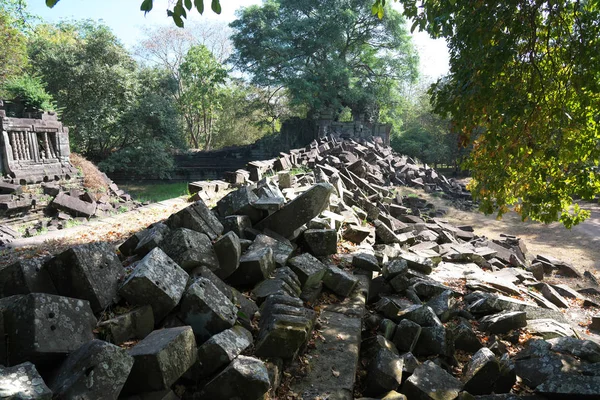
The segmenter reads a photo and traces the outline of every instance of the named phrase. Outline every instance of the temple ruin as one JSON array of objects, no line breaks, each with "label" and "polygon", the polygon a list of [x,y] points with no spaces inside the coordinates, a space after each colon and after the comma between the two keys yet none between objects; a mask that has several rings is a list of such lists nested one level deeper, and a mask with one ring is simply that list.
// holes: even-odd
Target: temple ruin
[{"label": "temple ruin", "polygon": [[69,178],[77,173],[69,160],[70,151],[68,129],[59,121],[56,112],[25,112],[17,113],[7,104],[0,100],[0,169],[2,177],[7,181],[23,185]]}]

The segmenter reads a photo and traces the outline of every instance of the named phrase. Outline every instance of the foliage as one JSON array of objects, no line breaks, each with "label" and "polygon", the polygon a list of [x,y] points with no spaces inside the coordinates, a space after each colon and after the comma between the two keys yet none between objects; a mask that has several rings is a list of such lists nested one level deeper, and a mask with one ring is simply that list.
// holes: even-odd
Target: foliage
[{"label": "foliage", "polygon": [[182,196],[189,196],[188,186],[186,182],[166,183],[154,183],[137,182],[131,183],[120,184],[119,186],[128,193],[136,200],[142,202],[158,202]]},{"label": "foliage", "polygon": [[294,105],[307,105],[313,112],[325,107],[335,111],[343,106],[350,107],[355,114],[366,113],[376,118],[383,99],[380,94],[385,88],[416,78],[417,55],[412,46],[401,15],[390,9],[386,19],[380,20],[369,15],[370,0],[267,0],[260,6],[253,6],[243,9],[231,26],[236,31],[232,38],[236,50],[231,60],[243,71],[252,75],[254,84],[273,87],[285,86]]},{"label": "foliage", "polygon": [[[0,87],[8,80],[22,73],[27,65],[27,61],[26,38],[13,23],[14,19],[8,12],[0,8]],[[0,92],[0,96],[3,96],[2,92]]]},{"label": "foliage", "polygon": [[27,108],[42,111],[51,111],[56,110],[56,106],[51,95],[45,89],[45,85],[39,77],[26,74],[11,78],[2,85],[1,91],[6,99],[21,102]]},{"label": "foliage", "polygon": [[191,47],[180,67],[180,74],[185,85],[179,104],[187,127],[186,131],[189,135],[188,140],[195,148],[211,149],[215,124],[222,106],[223,89],[227,76],[227,71],[216,59],[208,49],[203,44]]},{"label": "foliage", "polygon": [[145,177],[152,177],[160,179],[168,179],[174,167],[174,163],[173,158],[167,149],[167,145],[159,140],[151,139],[141,143],[137,146],[132,146],[123,148],[113,153],[98,165],[101,170],[107,173],[122,173],[128,176]]},{"label": "foliage", "polygon": [[29,52],[33,70],[41,75],[48,85],[47,89],[54,97],[59,107],[64,109],[62,116],[63,122],[72,128],[71,141],[76,150],[93,159],[102,159],[122,143],[124,133],[119,123],[121,117],[133,103],[137,92],[136,64],[108,27],[85,21],[76,23],[61,23],[55,26],[41,25],[36,28],[29,45]]},{"label": "foliage", "polygon": [[513,0],[498,2],[464,1],[460,2],[435,0],[421,3],[410,0],[400,0],[407,16],[415,19],[414,27],[425,29],[433,36],[447,38],[450,51],[450,74],[447,80],[438,82],[432,91],[437,111],[451,113],[454,130],[458,131],[464,144],[474,138],[474,146],[468,165],[473,172],[472,191],[486,213],[497,211],[500,216],[513,204],[522,217],[547,222],[559,219],[567,228],[581,221],[589,214],[572,203],[574,198],[592,199],[600,190],[599,160],[600,60],[597,53],[600,46],[600,5],[599,1]]}]

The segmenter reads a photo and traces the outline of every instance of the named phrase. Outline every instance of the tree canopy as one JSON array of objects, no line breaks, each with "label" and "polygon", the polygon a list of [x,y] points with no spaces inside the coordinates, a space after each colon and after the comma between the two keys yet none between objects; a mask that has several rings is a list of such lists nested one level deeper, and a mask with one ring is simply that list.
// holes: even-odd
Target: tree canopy
[{"label": "tree canopy", "polygon": [[412,46],[408,33],[404,28],[404,20],[400,14],[390,9],[385,19],[381,20],[370,15],[371,0],[267,0],[261,5],[242,9],[237,20],[230,25],[235,30],[232,39],[235,49],[232,60],[236,67],[252,75],[252,81],[261,86],[286,87],[294,103],[305,105],[312,109],[349,107],[355,113],[377,114],[383,100],[381,94],[390,87],[416,78],[418,57]]}]

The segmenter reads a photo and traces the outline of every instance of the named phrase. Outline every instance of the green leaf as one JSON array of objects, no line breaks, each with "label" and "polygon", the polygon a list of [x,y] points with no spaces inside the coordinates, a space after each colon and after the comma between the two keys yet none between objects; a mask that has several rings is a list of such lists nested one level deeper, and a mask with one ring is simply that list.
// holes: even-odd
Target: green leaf
[{"label": "green leaf", "polygon": [[221,12],[221,8],[220,1],[218,0],[212,0],[211,5],[212,10],[217,14],[220,14]]},{"label": "green leaf", "polygon": [[153,0],[144,0],[140,8],[140,10],[145,12],[146,13],[147,13],[152,10],[153,6]]},{"label": "green leaf", "polygon": [[204,9],[204,5],[203,0],[194,0],[194,3],[196,8],[200,14],[203,14]]},{"label": "green leaf", "polygon": [[52,8],[60,1],[58,0],[46,0],[46,3],[47,7]]},{"label": "green leaf", "polygon": [[177,15],[172,13],[172,17],[177,27],[183,28],[184,27],[184,23],[181,17],[182,16]]},{"label": "green leaf", "polygon": [[189,10],[193,9],[192,8],[192,1],[190,0],[185,0],[184,5],[185,3],[185,7]]},{"label": "green leaf", "polygon": [[410,30],[411,32],[412,34],[418,25],[419,24],[418,21],[415,21],[412,25]]}]

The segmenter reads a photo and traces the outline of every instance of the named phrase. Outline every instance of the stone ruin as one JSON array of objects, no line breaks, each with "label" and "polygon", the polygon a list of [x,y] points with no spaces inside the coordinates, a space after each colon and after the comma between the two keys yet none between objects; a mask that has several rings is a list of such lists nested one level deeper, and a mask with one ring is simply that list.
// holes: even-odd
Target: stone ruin
[{"label": "stone ruin", "polygon": [[318,137],[321,138],[331,136],[338,138],[359,140],[366,139],[380,138],[385,145],[390,145],[390,137],[392,129],[392,124],[373,123],[366,120],[365,114],[357,114],[352,122],[344,122],[334,121],[332,112],[325,111],[321,111],[317,124],[318,128]]},{"label": "stone ruin", "polygon": [[[189,189],[197,193],[194,204],[133,235],[116,248],[107,243],[82,244],[48,258],[19,261],[0,270],[0,396],[7,398],[50,399],[209,399],[213,400],[302,399],[498,400],[595,399],[600,397],[600,347],[595,330],[600,330],[600,318],[585,321],[577,312],[598,312],[599,285],[591,273],[583,276],[569,264],[545,255],[530,255],[522,241],[512,236],[493,241],[477,235],[469,226],[452,226],[443,219],[444,212],[423,199],[397,193],[400,182],[457,198],[464,197],[464,187],[375,142],[355,142],[324,138],[305,148],[291,151],[271,164],[277,175],[261,176],[265,163],[257,163],[230,176],[241,181],[232,187],[227,182],[194,182]],[[313,171],[292,175],[290,168],[310,167]],[[578,286],[576,290],[564,282],[570,276]],[[205,204],[216,201],[212,210]]]},{"label": "stone ruin", "polygon": [[17,183],[23,185],[69,178],[76,175],[76,171],[69,162],[70,149],[68,128],[63,126],[54,112],[38,112],[24,113],[23,118],[10,117],[11,109],[0,99],[0,171],[2,176],[11,183]]}]

